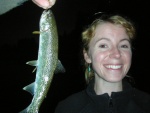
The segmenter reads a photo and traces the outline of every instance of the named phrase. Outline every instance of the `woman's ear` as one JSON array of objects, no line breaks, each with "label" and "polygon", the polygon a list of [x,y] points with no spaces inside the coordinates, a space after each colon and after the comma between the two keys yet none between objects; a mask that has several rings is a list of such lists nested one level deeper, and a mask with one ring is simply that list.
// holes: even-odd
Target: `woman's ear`
[{"label": "woman's ear", "polygon": [[89,55],[88,54],[88,53],[84,48],[83,51],[84,58],[87,63],[91,63],[91,59]]}]

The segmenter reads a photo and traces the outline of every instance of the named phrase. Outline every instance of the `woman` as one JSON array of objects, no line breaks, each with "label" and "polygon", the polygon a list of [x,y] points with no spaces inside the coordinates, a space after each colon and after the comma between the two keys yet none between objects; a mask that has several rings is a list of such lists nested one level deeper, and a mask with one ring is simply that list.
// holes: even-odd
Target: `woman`
[{"label": "woman", "polygon": [[84,30],[82,34],[83,48],[83,55],[85,60],[86,72],[85,74],[87,83],[89,83],[86,89],[78,93],[74,94],[58,104],[55,113],[150,113],[150,96],[147,94],[133,87],[126,81],[124,79],[128,72],[130,68],[132,59],[132,47],[131,43],[135,36],[135,28],[133,24],[128,20],[118,15],[105,15],[106,14],[94,20],[91,25],[90,25]]}]

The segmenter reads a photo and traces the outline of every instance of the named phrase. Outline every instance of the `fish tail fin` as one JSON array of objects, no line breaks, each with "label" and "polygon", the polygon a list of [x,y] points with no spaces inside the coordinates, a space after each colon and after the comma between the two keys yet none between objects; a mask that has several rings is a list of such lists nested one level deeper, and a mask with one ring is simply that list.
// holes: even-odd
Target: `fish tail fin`
[{"label": "fish tail fin", "polygon": [[23,110],[18,113],[27,113],[27,108]]},{"label": "fish tail fin", "polygon": [[35,112],[31,111],[33,112],[29,111],[31,105],[31,103],[28,107],[18,113],[38,113],[38,110],[34,111]]},{"label": "fish tail fin", "polygon": [[32,94],[33,96],[34,94],[34,89],[35,83],[34,82],[24,87],[23,90],[24,90]]},{"label": "fish tail fin", "polygon": [[18,113],[28,113],[28,109],[30,105],[24,109]]}]

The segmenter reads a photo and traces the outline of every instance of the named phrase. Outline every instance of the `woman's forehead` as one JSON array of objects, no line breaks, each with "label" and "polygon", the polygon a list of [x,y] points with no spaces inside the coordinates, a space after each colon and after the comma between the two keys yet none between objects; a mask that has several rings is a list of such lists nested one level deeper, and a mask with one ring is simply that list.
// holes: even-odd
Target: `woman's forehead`
[{"label": "woman's forehead", "polygon": [[126,32],[125,28],[123,26],[119,25],[117,25],[109,23],[104,23],[99,25],[98,25],[95,30],[95,35],[101,35],[99,34],[103,35],[101,34],[110,35],[116,35],[114,34],[123,35],[127,35]]},{"label": "woman's forehead", "polygon": [[115,25],[110,23],[109,25],[109,23],[105,24],[107,23],[99,25],[98,25],[96,29],[95,28],[95,32],[94,35],[92,39],[96,41],[96,40],[107,39],[112,40],[110,39],[115,39],[116,41],[116,39],[120,40],[125,39],[129,39],[129,37],[126,32],[124,28],[125,27],[123,27],[120,25]]}]

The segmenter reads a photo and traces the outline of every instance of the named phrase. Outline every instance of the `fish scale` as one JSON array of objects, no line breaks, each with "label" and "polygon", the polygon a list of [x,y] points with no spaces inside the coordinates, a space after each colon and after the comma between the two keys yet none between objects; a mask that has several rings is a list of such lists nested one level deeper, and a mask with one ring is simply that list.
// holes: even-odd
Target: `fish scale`
[{"label": "fish scale", "polygon": [[34,61],[30,61],[26,63],[28,64],[37,67],[36,72],[36,77],[35,82],[23,88],[25,90],[33,94],[33,98],[31,104],[24,110],[19,113],[38,113],[40,107],[43,101],[47,94],[51,83],[55,72],[65,72],[65,70],[61,63],[58,59],[58,39],[57,28],[54,16],[51,10],[50,9],[48,10],[44,10],[41,16],[40,21],[40,36],[39,45],[38,56],[38,60]]}]

